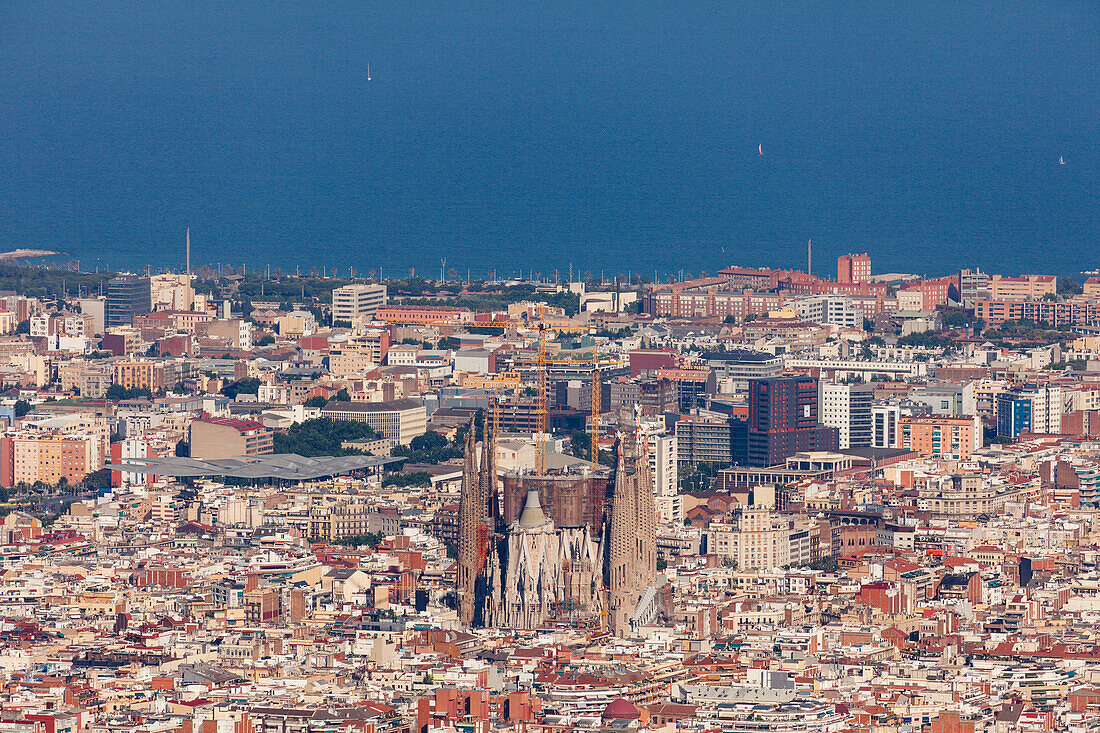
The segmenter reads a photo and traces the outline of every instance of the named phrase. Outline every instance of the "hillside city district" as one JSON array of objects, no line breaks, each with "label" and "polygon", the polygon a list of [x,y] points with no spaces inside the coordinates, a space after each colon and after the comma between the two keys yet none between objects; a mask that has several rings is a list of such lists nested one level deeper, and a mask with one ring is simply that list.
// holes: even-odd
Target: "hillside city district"
[{"label": "hillside city district", "polygon": [[75,273],[26,266],[8,284],[70,277],[63,291],[1,292],[0,531],[0,733],[324,733],[638,731],[1003,733],[1100,729],[1100,277],[1004,276],[968,270],[937,278],[872,273],[869,255],[841,256],[834,276],[738,267],[656,283],[634,277],[498,281],[337,279],[223,271],[111,276],[74,294]]}]

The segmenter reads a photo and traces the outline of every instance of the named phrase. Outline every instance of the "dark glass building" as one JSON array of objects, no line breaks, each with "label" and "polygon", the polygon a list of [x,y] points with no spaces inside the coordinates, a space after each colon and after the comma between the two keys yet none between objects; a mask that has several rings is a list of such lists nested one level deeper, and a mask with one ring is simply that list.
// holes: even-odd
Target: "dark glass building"
[{"label": "dark glass building", "polygon": [[108,328],[116,326],[131,325],[133,317],[137,315],[145,315],[151,312],[151,291],[149,278],[135,275],[121,275],[107,282],[106,324]]},{"label": "dark glass building", "polygon": [[747,452],[747,463],[751,466],[771,466],[784,463],[787,457],[803,451],[837,450],[837,430],[820,424],[818,417],[818,386],[816,378],[801,376],[786,376],[766,379],[752,380],[749,384],[749,410]]}]

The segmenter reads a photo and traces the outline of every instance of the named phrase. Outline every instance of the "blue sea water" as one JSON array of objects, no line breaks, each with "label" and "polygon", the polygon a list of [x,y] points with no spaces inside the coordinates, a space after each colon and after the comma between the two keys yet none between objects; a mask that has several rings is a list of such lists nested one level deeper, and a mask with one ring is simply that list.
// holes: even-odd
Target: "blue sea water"
[{"label": "blue sea water", "polygon": [[509,2],[8,2],[0,4],[0,249],[31,247],[62,250],[88,268],[182,267],[184,229],[191,227],[194,264],[381,269],[388,275],[438,273],[442,256],[456,272],[575,271],[698,272],[732,264],[805,267],[807,239],[813,238],[816,271],[832,272],[837,254],[868,250],[875,270],[938,273],[969,265],[1000,272],[1075,272],[1100,265],[1100,4],[1084,2]]}]

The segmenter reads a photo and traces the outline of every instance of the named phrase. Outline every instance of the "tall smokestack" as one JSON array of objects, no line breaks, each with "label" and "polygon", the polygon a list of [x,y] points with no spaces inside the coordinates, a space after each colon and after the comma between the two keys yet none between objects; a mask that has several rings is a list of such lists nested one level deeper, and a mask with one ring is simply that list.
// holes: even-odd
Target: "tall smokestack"
[{"label": "tall smokestack", "polygon": [[189,277],[191,275],[190,256],[190,243],[189,226],[186,231],[186,273]]}]

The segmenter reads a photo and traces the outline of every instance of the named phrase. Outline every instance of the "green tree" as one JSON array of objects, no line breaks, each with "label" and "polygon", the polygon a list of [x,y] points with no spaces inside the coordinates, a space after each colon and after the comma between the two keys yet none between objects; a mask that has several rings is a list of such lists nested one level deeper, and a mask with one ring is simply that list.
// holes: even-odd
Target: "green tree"
[{"label": "green tree", "polygon": [[1067,278],[1058,278],[1056,287],[1058,294],[1071,296],[1079,294],[1083,292],[1083,288],[1082,284],[1073,279]]},{"label": "green tree", "polygon": [[343,448],[342,443],[350,441],[373,440],[378,438],[377,433],[365,423],[354,421],[317,418],[293,425],[285,432],[276,432],[273,436],[273,449],[275,453],[295,453],[306,457],[325,456],[341,456],[362,454],[360,450]]},{"label": "green tree", "polygon": [[406,474],[394,474],[384,478],[382,484],[385,487],[406,487],[410,486],[423,487],[430,487],[432,475],[427,472],[420,471]]},{"label": "green tree", "polygon": [[235,399],[238,394],[257,394],[261,381],[257,378],[246,378],[231,383],[225,386],[220,390],[223,395],[231,399]]},{"label": "green tree", "polygon": [[118,384],[112,384],[106,391],[105,396],[107,400],[115,401],[131,399],[148,398],[152,397],[151,391],[147,388],[124,388]]},{"label": "green tree", "polygon": [[356,548],[364,546],[374,549],[385,539],[384,534],[380,533],[369,533],[338,538],[333,540],[331,544],[336,544]]},{"label": "green tree", "polygon": [[86,487],[91,490],[99,490],[111,488],[111,470],[107,468],[103,468],[86,475],[83,482]]},{"label": "green tree", "polygon": [[395,447],[392,452],[392,456],[404,458],[410,463],[439,463],[454,458],[461,458],[464,452],[465,429],[457,431],[453,442],[448,442],[445,437],[433,431],[428,431],[424,434],[413,439],[408,446],[400,445]]},{"label": "green tree", "polygon": [[16,418],[21,418],[35,409],[31,404],[24,400],[17,400],[14,406],[14,413]]}]

